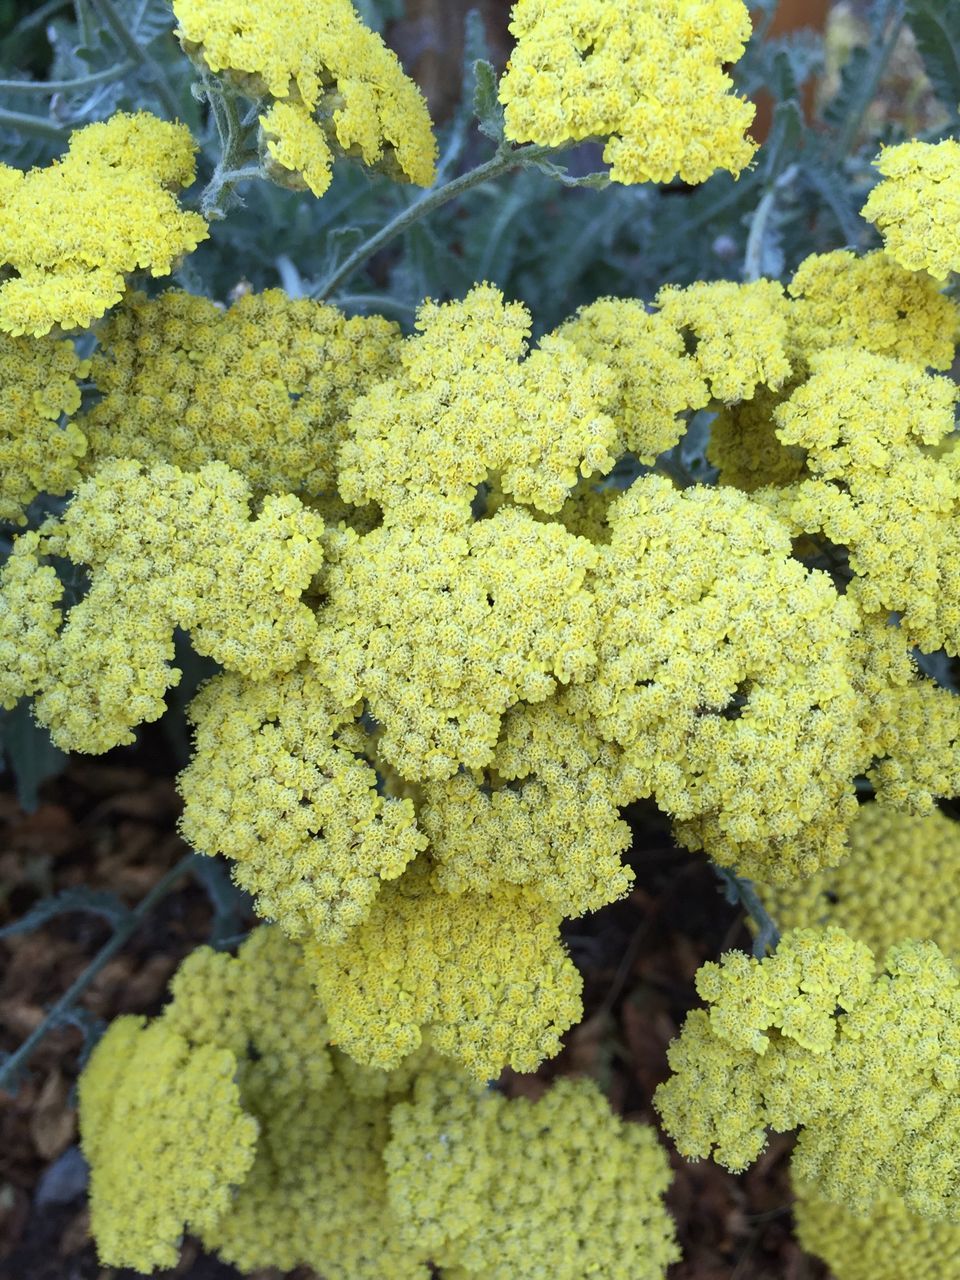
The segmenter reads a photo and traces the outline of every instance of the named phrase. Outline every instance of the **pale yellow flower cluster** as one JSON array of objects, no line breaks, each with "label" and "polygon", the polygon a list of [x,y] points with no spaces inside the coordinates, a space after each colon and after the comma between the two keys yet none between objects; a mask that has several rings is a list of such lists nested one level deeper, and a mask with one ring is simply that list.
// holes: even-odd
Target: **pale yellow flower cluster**
[{"label": "pale yellow flower cluster", "polygon": [[723,66],[741,58],[751,27],[748,10],[742,0],[516,0],[509,29],[518,38],[500,87],[508,139],[554,147],[589,138],[606,140],[604,155],[614,182],[668,182],[678,175],[687,183],[703,183],[718,168],[737,174],[750,162],[756,145],[743,135],[755,116],[753,104],[729,92],[733,85]]},{"label": "pale yellow flower cluster", "polygon": [[209,232],[201,215],[181,210],[175,192],[193,183],[195,143],[186,126],[165,122],[143,112],[135,114],[118,113],[103,123],[91,124],[73,133],[66,155],[46,168],[25,172],[0,164],[0,266],[13,269],[13,276],[0,282],[0,330],[15,335],[44,335],[56,326],[66,330],[85,328],[122,299],[128,274],[144,269],[154,276],[168,275],[178,260],[195,249]]},{"label": "pale yellow flower cluster", "polygon": [[246,1272],[306,1266],[333,1280],[429,1280],[431,1261],[449,1264],[449,1276],[507,1280],[525,1258],[536,1273],[571,1280],[601,1272],[615,1280],[661,1280],[677,1255],[673,1226],[662,1199],[670,1179],[669,1165],[651,1127],[622,1123],[587,1079],[560,1083],[541,1102],[509,1101],[439,1063],[429,1048],[398,1063],[393,1073],[358,1067],[332,1045],[324,1013],[311,988],[300,950],[275,928],[260,927],[242,945],[236,958],[203,947],[186,959],[171,983],[173,999],[153,1023],[121,1017],[101,1040],[80,1080],[81,1140],[91,1171],[91,1225],[102,1264],[146,1271],[175,1264],[185,1226],[223,1259]]},{"label": "pale yellow flower cluster", "polygon": [[211,73],[223,76],[239,92],[261,104],[260,124],[267,152],[282,180],[323,195],[330,183],[336,156],[356,156],[366,165],[384,168],[393,177],[427,186],[433,181],[436,147],[427,107],[417,86],[405,75],[396,56],[376,34],[363,25],[349,0],[289,0],[280,6],[266,5],[257,0],[174,0],[178,34],[185,51]]},{"label": "pale yellow flower cluster", "polygon": [[876,224],[890,257],[909,271],[926,271],[939,281],[960,268],[960,141],[948,138],[934,144],[912,141],[885,148],[875,163],[883,179],[871,192],[861,212],[863,217]]},{"label": "pale yellow flower cluster", "polygon": [[767,1128],[782,1132],[801,1128],[793,1164],[798,1181],[817,1187],[826,1198],[862,1216],[871,1213],[891,1196],[899,1197],[911,1214],[960,1222],[960,1197],[955,1172],[960,1155],[960,1102],[956,1099],[960,1056],[960,971],[932,942],[904,941],[876,962],[872,950],[831,925],[824,930],[802,929],[786,933],[775,956],[759,961],[735,953],[700,969],[698,989],[711,1008],[692,1012],[668,1054],[674,1075],[656,1091],[655,1101],[665,1127],[684,1156],[698,1159],[714,1152],[718,1162],[738,1171],[754,1161],[765,1146]]}]

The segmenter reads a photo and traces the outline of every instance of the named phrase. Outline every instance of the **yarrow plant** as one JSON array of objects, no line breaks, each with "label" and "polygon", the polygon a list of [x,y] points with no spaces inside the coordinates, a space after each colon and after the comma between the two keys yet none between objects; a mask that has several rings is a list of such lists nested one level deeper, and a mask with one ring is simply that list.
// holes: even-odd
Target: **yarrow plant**
[{"label": "yarrow plant", "polygon": [[[570,923],[624,900],[644,869],[634,835],[654,808],[677,846],[704,860],[751,916],[756,953],[698,954],[695,1007],[667,1053],[651,1103],[680,1155],[745,1170],[771,1132],[797,1131],[798,1238],[845,1278],[942,1274],[920,1259],[960,1257],[960,925],[954,907],[960,840],[951,804],[960,793],[960,452],[956,445],[960,142],[898,139],[880,150],[871,178],[856,145],[907,15],[938,89],[952,74],[930,33],[929,1],[879,4],[869,45],[848,67],[822,128],[804,124],[799,88],[809,47],[756,33],[743,0],[516,0],[509,25],[514,47],[499,79],[470,18],[465,100],[442,127],[370,16],[347,1],[175,0],[158,57],[123,3],[94,5],[169,119],[124,100],[124,67],[92,72],[117,109],[69,128],[25,112],[16,127],[61,142],[59,152],[0,167],[0,521],[0,705],[64,752],[106,754],[183,714],[179,828],[198,879],[225,865],[261,924],[184,959],[162,1012],[117,1018],[92,1050],[77,1092],[94,1238],[104,1267],[175,1267],[185,1231],[244,1273],[307,1266],[330,1280],[662,1279],[679,1256],[666,1147],[652,1126],[615,1115],[595,1081],[562,1073],[536,1102],[502,1083],[556,1058],[594,1000],[568,947]],[[594,254],[575,288],[557,254],[539,276],[533,244],[504,267],[513,221],[559,218],[567,255]],[[855,1247],[867,1220],[911,1242],[913,1270]],[[771,129],[750,136],[757,88],[777,94]],[[9,1084],[46,1024],[0,1070]]]}]

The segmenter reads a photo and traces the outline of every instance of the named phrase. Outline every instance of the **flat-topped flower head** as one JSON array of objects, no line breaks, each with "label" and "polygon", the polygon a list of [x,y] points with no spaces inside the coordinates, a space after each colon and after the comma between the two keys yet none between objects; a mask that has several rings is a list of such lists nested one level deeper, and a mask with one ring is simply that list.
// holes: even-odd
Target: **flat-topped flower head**
[{"label": "flat-topped flower head", "polygon": [[743,135],[755,116],[753,104],[730,92],[733,83],[723,68],[741,57],[752,26],[747,8],[740,0],[517,0],[509,29],[518,38],[500,87],[508,139],[554,147],[590,138],[606,140],[604,155],[614,182],[668,182],[678,175],[686,183],[702,183],[720,168],[737,175],[751,160],[757,144]]},{"label": "flat-topped flower head", "polygon": [[936,143],[912,141],[884,148],[875,163],[883,179],[871,192],[861,212],[863,217],[875,224],[882,235],[887,253],[904,268],[911,271],[927,271],[938,280],[945,280],[951,272],[960,270],[960,141],[948,138]]},{"label": "flat-topped flower head", "polygon": [[24,172],[0,165],[0,266],[12,268],[15,274],[0,284],[0,331],[41,336],[57,326],[65,330],[85,328],[122,299],[128,275],[142,269],[157,277],[170,274],[178,260],[195,249],[208,234],[206,221],[197,213],[181,210],[175,191],[194,182],[196,145],[185,125],[166,122],[144,113],[120,114],[73,132],[66,155],[47,167]]},{"label": "flat-topped flower head", "polygon": [[378,35],[364,26],[349,0],[293,0],[280,6],[266,5],[256,0],[176,0],[173,7],[183,48],[210,73],[223,75],[235,88],[261,105],[260,123],[269,161],[281,170],[282,183],[307,187],[318,197],[328,189],[336,156],[358,157],[366,165],[380,168],[396,179],[428,187],[434,178],[436,145],[426,104],[417,86],[405,75],[397,58]]}]

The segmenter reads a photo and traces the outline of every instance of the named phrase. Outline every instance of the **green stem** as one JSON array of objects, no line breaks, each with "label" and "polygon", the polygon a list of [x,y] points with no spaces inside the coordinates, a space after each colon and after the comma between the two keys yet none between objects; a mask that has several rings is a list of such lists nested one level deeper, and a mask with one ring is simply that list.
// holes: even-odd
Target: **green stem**
[{"label": "green stem", "polygon": [[111,0],[91,0],[116,39],[123,47],[131,60],[141,66],[157,95],[171,119],[178,119],[181,114],[178,104],[159,66],[149,53],[139,44],[127,27],[122,17]]},{"label": "green stem", "polygon": [[[905,19],[901,0],[892,0],[890,7],[892,13],[886,37],[876,47],[859,85],[853,108],[848,114],[834,141],[831,158],[838,164],[849,152],[868,109],[874,99],[881,79],[887,67],[899,38]],[[881,31],[886,25],[885,20],[881,25]]]},{"label": "green stem", "polygon": [[109,941],[104,945],[90,964],[51,1008],[41,1022],[13,1054],[0,1065],[0,1089],[6,1089],[13,1085],[20,1069],[25,1065],[35,1048],[55,1026],[61,1024],[65,1016],[111,958],[120,951],[156,903],[165,896],[175,882],[190,870],[194,860],[198,855],[191,853],[186,855],[158,881],[118,927]]},{"label": "green stem", "polygon": [[769,223],[774,213],[780,192],[791,184],[797,175],[798,169],[797,164],[791,164],[770,184],[758,204],[752,219],[745,252],[743,275],[746,282],[754,282],[763,276],[763,252]]},{"label": "green stem", "polygon": [[45,118],[28,114],[0,109],[0,128],[12,129],[22,133],[63,144],[68,139],[68,131]]},{"label": "green stem", "polygon": [[203,76],[204,89],[217,130],[221,153],[209,182],[200,195],[199,208],[206,220],[219,220],[225,217],[224,196],[229,197],[236,183],[262,176],[259,163],[245,164],[252,154],[247,144],[250,129],[241,121],[234,96],[224,90],[212,77]]},{"label": "green stem", "polygon": [[314,299],[325,300],[369,258],[405,230],[447,203],[468,191],[531,161],[547,155],[556,148],[534,145],[530,145],[515,149],[500,149],[489,161],[438,187],[431,188],[412,204],[401,211],[382,228],[354,251],[310,294]]},{"label": "green stem", "polygon": [[722,883],[727,901],[734,905],[739,904],[755,924],[757,931],[753,946],[754,957],[761,958],[768,952],[774,952],[780,940],[780,933],[777,924],[764,906],[752,882],[748,879],[738,876],[728,869],[715,864],[715,871]]},{"label": "green stem", "polygon": [[137,64],[131,59],[127,59],[107,69],[72,79],[54,81],[0,80],[0,92],[12,94],[50,94],[71,92],[88,88],[122,78],[135,68]]}]

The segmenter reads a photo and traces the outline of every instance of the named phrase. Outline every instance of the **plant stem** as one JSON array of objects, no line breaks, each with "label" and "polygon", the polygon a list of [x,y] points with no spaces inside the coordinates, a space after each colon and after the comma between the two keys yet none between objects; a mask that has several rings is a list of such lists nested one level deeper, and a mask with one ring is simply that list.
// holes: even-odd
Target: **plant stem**
[{"label": "plant stem", "polygon": [[94,6],[98,10],[114,36],[134,62],[141,66],[146,76],[171,119],[178,119],[181,114],[178,104],[159,66],[153,58],[137,41],[126,25],[122,17],[115,7],[113,0],[91,0]]},{"label": "plant stem", "polygon": [[0,109],[0,128],[16,130],[22,133],[42,138],[63,144],[67,139],[68,131],[62,127],[42,117],[28,114]]},{"label": "plant stem", "polygon": [[190,870],[197,855],[190,853],[181,858],[178,863],[159,880],[117,928],[110,940],[101,948],[96,957],[52,1007],[42,1021],[19,1047],[0,1066],[0,1089],[5,1089],[14,1084],[17,1075],[41,1040],[61,1021],[107,963],[126,943],[155,904],[166,895],[174,883]]},{"label": "plant stem", "polygon": [[766,953],[775,951],[780,939],[780,933],[776,923],[764,906],[752,882],[748,879],[738,876],[728,869],[715,864],[715,870],[723,886],[726,899],[733,905],[740,905],[756,926],[757,932],[753,945],[753,955],[761,959]]},{"label": "plant stem", "polygon": [[371,256],[397,236],[429,214],[466,192],[529,162],[549,154],[552,148],[532,144],[518,149],[500,148],[492,159],[443,185],[432,188],[412,204],[401,211],[382,228],[354,251],[310,294],[314,299],[325,300]]},{"label": "plant stem", "polygon": [[768,225],[775,209],[780,191],[791,185],[797,174],[799,166],[791,164],[770,184],[757,206],[752,219],[745,252],[743,274],[744,280],[748,282],[759,280],[763,274],[763,253]]},{"label": "plant stem", "polygon": [[137,64],[131,59],[127,59],[107,69],[71,79],[55,81],[0,80],[0,92],[12,94],[50,94],[80,90],[122,78],[135,68]]},{"label": "plant stem", "polygon": [[886,26],[886,22],[882,22],[880,43],[875,47],[872,57],[859,84],[854,106],[845,119],[832,147],[832,158],[839,163],[848,153],[855,139],[867,110],[875,98],[877,89],[898,41],[905,17],[901,0],[891,0],[889,7],[891,11],[890,24],[886,37],[882,39],[882,27]]}]

